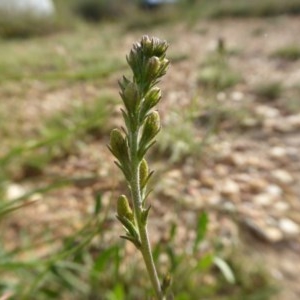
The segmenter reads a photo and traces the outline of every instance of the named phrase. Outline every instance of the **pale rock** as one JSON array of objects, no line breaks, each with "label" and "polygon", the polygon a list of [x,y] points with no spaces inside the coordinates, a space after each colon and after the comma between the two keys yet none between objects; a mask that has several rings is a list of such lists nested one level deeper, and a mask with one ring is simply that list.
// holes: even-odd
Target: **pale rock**
[{"label": "pale rock", "polygon": [[274,196],[271,195],[266,193],[262,193],[264,194],[259,194],[254,196],[253,198],[253,202],[258,205],[261,206],[269,206],[274,203]]},{"label": "pale rock", "polygon": [[238,173],[240,174],[235,174],[234,178],[236,178],[234,179],[240,182],[247,183],[250,181],[251,181],[252,177],[247,173]]},{"label": "pale rock", "polygon": [[206,196],[205,201],[205,203],[207,203],[212,206],[218,206],[221,202],[221,198],[219,194],[217,193],[218,194],[214,194]]},{"label": "pale rock", "polygon": [[243,93],[238,91],[234,91],[231,95],[232,100],[238,102],[244,99],[244,95]]},{"label": "pale rock", "polygon": [[225,195],[226,196],[235,195],[239,194],[240,190],[240,188],[238,184],[234,181],[230,179],[226,179],[221,182],[220,182],[219,186],[221,194]]},{"label": "pale rock", "polygon": [[242,202],[238,207],[238,211],[241,215],[246,216],[248,217],[246,218],[252,219],[263,220],[265,217],[263,210],[259,210],[253,203],[253,201],[249,202]]},{"label": "pale rock", "polygon": [[232,165],[237,166],[241,166],[245,165],[247,160],[245,156],[246,155],[240,154],[242,153],[234,152],[236,153],[231,153],[229,157],[228,155],[228,163],[229,161]]},{"label": "pale rock", "polygon": [[270,119],[277,118],[279,115],[280,117],[280,111],[277,109],[276,108],[264,105],[260,105],[256,107],[256,114],[265,118],[272,118]]},{"label": "pale rock", "polygon": [[293,182],[294,180],[291,174],[285,170],[281,169],[277,169],[277,170],[272,171],[272,174],[271,172],[273,178],[283,184],[289,184]]},{"label": "pale rock", "polygon": [[227,201],[223,203],[222,206],[224,211],[229,212],[236,212],[237,208],[236,210],[236,205],[234,203]]},{"label": "pale rock", "polygon": [[252,220],[253,219],[245,219],[245,224],[257,235],[261,238],[271,243],[275,243],[281,241],[283,238],[283,233],[278,228],[273,226],[269,226],[261,222]]},{"label": "pale rock", "polygon": [[290,207],[290,205],[288,203],[283,201],[278,201],[280,202],[276,202],[273,207],[275,208],[275,210],[282,212],[287,211]]},{"label": "pale rock", "polygon": [[286,218],[284,218],[279,220],[279,227],[282,231],[282,232],[288,236],[294,236],[299,234],[300,232],[300,230],[299,225],[290,219]]},{"label": "pale rock", "polygon": [[276,158],[285,158],[287,154],[287,152],[286,148],[280,147],[274,147],[270,149],[270,153],[271,157]]},{"label": "pale rock", "polygon": [[181,171],[178,169],[172,169],[174,170],[170,170],[167,174],[166,172],[166,176],[175,180],[177,180],[181,179],[182,175]]},{"label": "pale rock", "polygon": [[266,227],[263,232],[262,232],[264,236],[267,240],[267,241],[275,243],[281,241],[283,238],[282,232],[275,227]]},{"label": "pale rock", "polygon": [[269,162],[267,160],[263,159],[260,157],[252,155],[247,157],[247,165],[253,167],[267,169],[269,166]]},{"label": "pale rock", "polygon": [[259,121],[257,119],[249,117],[245,117],[242,121],[243,122],[241,122],[244,127],[253,128],[251,127],[256,127],[259,123]]},{"label": "pale rock", "polygon": [[283,192],[281,187],[278,187],[280,186],[273,184],[271,184],[267,186],[265,191],[269,194],[277,197],[281,196]]},{"label": "pale rock", "polygon": [[13,183],[9,185],[6,190],[6,197],[8,200],[12,200],[21,197],[26,194],[26,189],[22,186],[18,184],[14,183]]}]

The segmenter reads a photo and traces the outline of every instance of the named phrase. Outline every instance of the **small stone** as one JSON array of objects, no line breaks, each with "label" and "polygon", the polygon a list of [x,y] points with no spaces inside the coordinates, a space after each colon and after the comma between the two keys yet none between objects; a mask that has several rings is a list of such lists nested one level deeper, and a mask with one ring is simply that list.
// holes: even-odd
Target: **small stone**
[{"label": "small stone", "polygon": [[267,181],[261,178],[252,178],[254,179],[250,179],[249,183],[249,187],[250,191],[255,193],[263,191],[267,186]]},{"label": "small stone", "polygon": [[276,108],[264,105],[258,105],[256,109],[256,113],[260,116],[264,117],[265,118],[275,118],[279,116],[280,115],[280,111],[277,109]]},{"label": "small stone", "polygon": [[271,147],[270,153],[271,157],[276,158],[282,158],[286,157],[287,152],[285,148],[281,147],[273,147],[272,149]]},{"label": "small stone", "polygon": [[243,122],[241,122],[244,127],[253,128],[251,127],[256,127],[259,123],[259,121],[257,119],[249,117],[245,117],[242,121]]},{"label": "small stone", "polygon": [[293,182],[294,180],[291,174],[285,170],[281,169],[277,169],[279,170],[274,170],[272,173],[272,177],[278,181],[283,184],[289,184]]},{"label": "small stone", "polygon": [[236,212],[236,206],[231,202],[227,201],[225,202],[224,202],[222,206],[223,206],[224,211],[229,212]]},{"label": "small stone", "polygon": [[231,95],[232,100],[235,101],[239,102],[240,101],[244,99],[244,95],[243,93],[238,91],[234,91]]},{"label": "small stone", "polygon": [[278,197],[282,195],[283,191],[282,192],[282,188],[277,185],[273,184],[269,184],[271,185],[268,185],[266,189],[266,193],[267,193],[274,196]]},{"label": "small stone", "polygon": [[272,243],[278,242],[283,239],[283,236],[281,232],[277,228],[273,227],[267,227],[269,228],[265,228],[264,234],[266,239],[270,242],[274,242]]},{"label": "small stone", "polygon": [[259,223],[254,221],[250,219],[246,219],[245,222],[245,223],[254,233],[255,234],[261,238],[267,241],[267,242],[274,243],[281,241],[283,238],[283,234],[278,228],[271,226],[267,226],[267,225],[260,222]]},{"label": "small stone", "polygon": [[247,165],[252,167],[257,168],[268,170],[272,167],[272,163],[268,160],[266,159],[262,159],[262,157],[256,155],[252,155],[247,157]]},{"label": "small stone", "polygon": [[274,205],[274,208],[278,211],[282,212],[288,210],[290,208],[289,204],[283,201],[278,201],[280,202],[276,202]]},{"label": "small stone", "polygon": [[231,195],[235,195],[239,193],[240,191],[239,185],[234,181],[230,179],[226,179],[222,181],[224,182],[220,182],[220,192],[224,195],[228,196]]},{"label": "small stone", "polygon": [[6,190],[6,197],[8,200],[12,200],[18,198],[22,196],[26,193],[26,189],[22,186],[18,184],[13,183],[8,186]]},{"label": "small stone", "polygon": [[213,176],[209,174],[205,173],[202,173],[200,177],[200,181],[202,186],[205,187],[209,188],[213,188],[215,184],[215,180]]},{"label": "small stone", "polygon": [[233,165],[238,166],[242,166],[246,164],[246,159],[245,155],[244,155],[240,153],[232,153],[231,157],[230,158],[232,162]]},{"label": "small stone", "polygon": [[286,218],[284,218],[279,220],[279,227],[282,231],[282,232],[288,236],[294,236],[299,234],[300,232],[300,230],[299,225],[290,219]]},{"label": "small stone", "polygon": [[221,198],[219,194],[211,194],[213,195],[206,196],[205,199],[205,203],[206,203],[212,206],[216,206],[220,204],[221,202]]},{"label": "small stone", "polygon": [[253,202],[256,204],[260,206],[268,206],[274,203],[274,196],[273,196],[269,194],[263,193],[264,194],[259,194],[255,196],[254,195]]},{"label": "small stone", "polygon": [[227,175],[229,170],[228,171],[228,166],[221,164],[217,164],[215,167],[215,172],[217,175],[222,177]]}]

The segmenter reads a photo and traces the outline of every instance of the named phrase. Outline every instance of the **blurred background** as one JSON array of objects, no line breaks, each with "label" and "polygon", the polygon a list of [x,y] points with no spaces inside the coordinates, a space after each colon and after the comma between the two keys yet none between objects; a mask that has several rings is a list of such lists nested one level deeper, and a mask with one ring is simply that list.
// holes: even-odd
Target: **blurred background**
[{"label": "blurred background", "polygon": [[168,54],[171,63],[167,74],[159,84],[164,97],[158,107],[162,122],[162,129],[148,159],[151,168],[155,171],[151,184],[153,191],[148,199],[151,204],[149,227],[154,254],[161,278],[170,272],[173,282],[167,299],[186,300],[210,299],[233,300],[298,300],[300,296],[300,198],[299,182],[300,178],[300,42],[298,38],[300,26],[300,0],[155,0],[0,0],[0,299],[52,299],[129,300],[150,299],[153,295],[141,258],[134,247],[119,238],[125,232],[116,219],[116,200],[120,193],[127,193],[126,186],[107,148],[110,130],[121,125],[121,100],[118,94],[118,80],[124,75],[131,76],[126,57],[132,45],[145,34],[167,40],[170,44]]}]

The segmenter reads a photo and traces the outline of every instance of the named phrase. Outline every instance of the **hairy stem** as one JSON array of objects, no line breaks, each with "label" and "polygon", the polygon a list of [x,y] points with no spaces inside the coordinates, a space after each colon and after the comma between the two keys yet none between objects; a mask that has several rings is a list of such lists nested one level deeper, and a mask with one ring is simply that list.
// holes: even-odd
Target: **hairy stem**
[{"label": "hairy stem", "polygon": [[142,200],[140,184],[139,173],[139,162],[137,157],[138,141],[138,130],[130,135],[129,141],[130,145],[131,152],[132,170],[132,179],[130,184],[132,197],[134,208],[135,219],[139,232],[141,244],[140,250],[142,254],[151,282],[156,294],[157,300],[163,300],[164,298],[161,288],[153,258],[149,239],[147,229],[147,225],[142,223],[141,218],[143,208],[142,204]]}]

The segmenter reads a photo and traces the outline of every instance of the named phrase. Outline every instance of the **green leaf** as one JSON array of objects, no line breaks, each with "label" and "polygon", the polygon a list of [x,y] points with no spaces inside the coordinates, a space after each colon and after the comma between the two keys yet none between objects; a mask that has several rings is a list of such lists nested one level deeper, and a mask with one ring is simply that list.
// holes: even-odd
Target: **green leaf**
[{"label": "green leaf", "polygon": [[214,257],[213,263],[214,261],[214,263],[219,269],[222,273],[225,278],[229,283],[233,284],[236,282],[234,274],[232,270],[226,261],[219,257]]},{"label": "green leaf", "polygon": [[154,137],[156,136],[160,129],[160,118],[158,112],[154,111],[148,115],[148,116],[144,124],[142,133],[141,138],[139,144],[139,148],[142,149],[146,149],[148,145],[152,142]]},{"label": "green leaf", "polygon": [[125,294],[123,284],[122,286],[119,282],[118,284],[116,284],[113,290],[109,292],[106,299],[111,300],[124,300],[125,298]]},{"label": "green leaf", "polygon": [[128,235],[132,236],[135,240],[139,241],[139,235],[137,229],[133,223],[128,219],[125,217],[117,215],[117,219],[122,223],[126,230]]},{"label": "green leaf", "polygon": [[210,253],[201,257],[201,258],[197,263],[196,267],[194,268],[198,271],[204,271],[211,267],[214,262],[214,255]]},{"label": "green leaf", "polygon": [[200,242],[204,239],[207,229],[208,221],[208,217],[206,213],[204,211],[199,217],[197,223],[196,235],[193,248],[193,250],[195,253]]},{"label": "green leaf", "polygon": [[97,193],[95,197],[95,201],[94,214],[96,216],[99,214],[102,207],[102,195],[99,193]]},{"label": "green leaf", "polygon": [[141,221],[144,226],[146,226],[149,213],[149,212],[151,208],[151,207],[150,205],[147,209],[143,209],[141,213]]},{"label": "green leaf", "polygon": [[93,268],[93,272],[99,273],[103,272],[105,268],[108,263],[111,263],[111,257],[114,256],[117,248],[117,246],[113,246],[104,250],[100,253],[95,261]]}]

